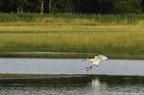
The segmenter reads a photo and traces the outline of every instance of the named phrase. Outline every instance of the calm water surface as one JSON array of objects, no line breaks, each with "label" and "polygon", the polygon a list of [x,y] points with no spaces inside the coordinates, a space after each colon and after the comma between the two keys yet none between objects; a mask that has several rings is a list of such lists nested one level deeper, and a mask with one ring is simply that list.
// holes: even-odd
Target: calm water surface
[{"label": "calm water surface", "polygon": [[0,80],[0,95],[144,95],[144,81],[143,77],[133,77],[111,76],[98,76],[96,77],[84,77],[66,78],[47,79],[34,79],[32,80],[28,79],[22,80],[24,79],[10,80]]},{"label": "calm water surface", "polygon": [[87,71],[86,72],[85,67],[87,67],[91,65],[91,63],[87,61],[81,62],[84,59],[40,59],[42,58],[38,59],[31,58],[33,59],[25,58],[0,58],[0,73],[15,73],[24,74],[22,73],[29,74],[99,74],[116,75],[139,75],[143,76],[144,74],[144,60],[114,60],[108,59],[110,60],[102,61],[99,65],[99,67],[95,67],[95,65],[91,70]]},{"label": "calm water surface", "polygon": [[[97,76],[89,77],[58,78],[44,79],[8,79],[0,80],[0,95],[144,95],[144,61],[142,60],[111,60],[111,59],[104,61],[99,64],[99,67],[92,67],[94,68],[86,72],[85,67],[92,65],[90,64],[92,63],[85,61],[86,62],[81,62],[82,59],[37,59],[31,58],[33,59],[27,58],[0,58],[0,73],[4,73],[33,74],[97,74]],[[105,75],[101,74],[106,74],[106,77]]]}]

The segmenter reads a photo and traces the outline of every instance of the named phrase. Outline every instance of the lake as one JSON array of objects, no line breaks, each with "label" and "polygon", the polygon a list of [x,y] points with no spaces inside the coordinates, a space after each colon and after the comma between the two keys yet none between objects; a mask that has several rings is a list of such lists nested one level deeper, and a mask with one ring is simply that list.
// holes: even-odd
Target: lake
[{"label": "lake", "polygon": [[144,60],[122,60],[114,59],[116,60],[111,59],[103,61],[99,64],[99,67],[93,66],[93,67],[91,70],[87,71],[84,69],[92,64],[91,63],[87,61],[81,62],[83,59],[51,59],[33,58],[0,58],[0,73],[9,73],[26,74],[94,74],[103,75],[101,74],[108,75],[133,75],[131,76],[138,75],[143,76],[144,74]]},{"label": "lake", "polygon": [[0,79],[0,95],[143,95],[144,93],[144,60],[125,60],[111,59],[104,61],[99,64],[99,67],[93,67],[91,70],[87,71],[84,69],[92,64],[88,61],[80,62],[84,59],[57,59],[47,58],[49,59],[43,58],[0,58],[0,73],[5,74],[5,73],[18,74],[58,74],[79,75],[77,74],[85,75],[89,75],[91,76],[87,76],[79,77],[80,76],[72,77],[62,77],[54,78],[22,79]]},{"label": "lake", "polygon": [[144,93],[144,81],[143,79],[144,77],[124,76],[97,76],[93,77],[85,77],[61,78],[57,78],[39,79],[12,79],[0,80],[0,95],[143,95]]}]

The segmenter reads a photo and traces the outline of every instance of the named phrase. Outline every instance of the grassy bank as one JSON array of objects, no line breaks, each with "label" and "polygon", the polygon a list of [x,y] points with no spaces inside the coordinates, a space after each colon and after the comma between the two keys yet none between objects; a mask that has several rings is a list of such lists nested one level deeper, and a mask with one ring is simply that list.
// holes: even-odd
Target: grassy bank
[{"label": "grassy bank", "polygon": [[[0,14],[1,17],[6,15],[6,17],[4,18],[0,18],[0,47],[1,53],[16,52],[70,52],[87,53],[91,53],[117,55],[123,55],[123,54],[127,56],[132,55],[138,55],[142,57],[144,54],[144,31],[143,24],[144,26],[143,14],[136,15],[134,14],[130,14],[122,16],[123,15],[84,15],[62,14],[51,15],[45,14],[41,15],[39,14]],[[11,19],[6,20],[4,19],[9,18]],[[13,16],[13,18],[10,17]],[[16,20],[11,20],[14,19]]]},{"label": "grassy bank", "polygon": [[120,54],[144,54],[144,30],[142,26],[84,26],[63,25],[59,26],[0,26],[0,48],[1,52],[40,52],[38,51],[45,52],[76,52],[91,53]]}]

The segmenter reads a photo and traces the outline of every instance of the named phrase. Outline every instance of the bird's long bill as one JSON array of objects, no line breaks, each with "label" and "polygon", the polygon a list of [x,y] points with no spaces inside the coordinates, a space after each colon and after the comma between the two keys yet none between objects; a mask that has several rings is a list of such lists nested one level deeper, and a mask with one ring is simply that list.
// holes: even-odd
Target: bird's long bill
[{"label": "bird's long bill", "polygon": [[85,59],[80,62],[86,61],[86,59]]}]

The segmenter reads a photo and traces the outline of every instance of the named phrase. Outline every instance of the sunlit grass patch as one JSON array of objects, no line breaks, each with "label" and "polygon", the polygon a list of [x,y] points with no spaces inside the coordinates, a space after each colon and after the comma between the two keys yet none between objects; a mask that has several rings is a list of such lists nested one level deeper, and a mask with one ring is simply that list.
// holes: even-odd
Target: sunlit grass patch
[{"label": "sunlit grass patch", "polygon": [[144,53],[144,31],[143,24],[144,26],[143,14],[135,15],[137,14],[117,15],[107,15],[93,14],[89,15],[83,14],[75,15],[77,14],[50,14],[52,15],[45,14],[41,15],[37,14],[27,14],[24,13],[20,14],[0,14],[1,17],[5,16],[5,18],[0,18],[0,52],[56,52],[77,52],[88,53],[107,54],[116,55],[114,54],[122,55],[124,54],[129,56],[130,55],[143,55]]},{"label": "sunlit grass patch", "polygon": [[[123,54],[123,53],[128,54],[143,54],[144,52],[144,39],[144,35],[143,28],[139,26],[93,26],[95,27],[89,26],[91,27],[85,26],[69,26],[71,27],[65,26],[56,26],[58,27],[51,26],[45,27],[47,26],[35,26],[31,27],[29,26],[11,27],[14,29],[6,28],[7,26],[5,27],[0,27],[0,34],[1,32],[0,39],[0,46],[1,52],[9,52],[16,51],[14,52],[21,51],[39,51],[50,52],[48,51],[55,52],[80,52],[101,53],[109,53],[114,54],[118,53]],[[25,29],[21,29],[21,27],[23,28]]]}]

